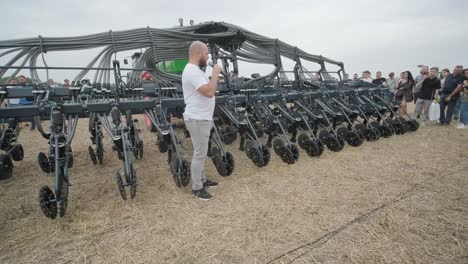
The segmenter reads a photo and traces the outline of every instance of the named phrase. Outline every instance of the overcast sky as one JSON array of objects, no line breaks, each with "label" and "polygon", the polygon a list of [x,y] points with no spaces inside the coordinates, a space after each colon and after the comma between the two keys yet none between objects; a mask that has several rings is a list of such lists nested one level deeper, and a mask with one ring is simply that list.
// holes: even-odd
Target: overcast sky
[{"label": "overcast sky", "polygon": [[[464,0],[428,0],[424,1],[398,0],[383,1],[379,0],[336,0],[332,1],[300,0],[276,1],[267,0],[205,1],[191,1],[187,0],[167,1],[154,0],[150,1],[82,0],[78,1],[26,0],[7,1],[1,0],[2,16],[0,40],[41,36],[48,37],[59,37],[72,36],[150,26],[156,28],[172,27],[178,24],[178,18],[184,18],[186,24],[190,19],[194,19],[196,23],[206,21],[223,21],[235,24],[262,35],[283,40],[312,54],[322,55],[345,63],[345,69],[351,75],[369,69],[373,74],[380,69],[386,77],[390,71],[399,72],[407,70],[417,73],[417,64],[453,68],[457,63],[468,67],[468,35],[465,30],[468,23],[468,2]],[[86,64],[91,57],[87,52],[82,54],[76,52],[57,57],[47,53],[48,66],[57,66],[64,63],[75,66]],[[54,73],[54,79],[73,78],[65,73]],[[6,63],[0,59],[0,64]]]}]

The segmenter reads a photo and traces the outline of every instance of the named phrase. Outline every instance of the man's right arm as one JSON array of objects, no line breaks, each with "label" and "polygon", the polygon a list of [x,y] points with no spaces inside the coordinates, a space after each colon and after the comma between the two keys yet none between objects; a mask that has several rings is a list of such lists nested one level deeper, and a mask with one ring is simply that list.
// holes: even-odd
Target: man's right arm
[{"label": "man's right arm", "polygon": [[216,93],[219,75],[221,71],[221,67],[217,64],[215,65],[214,65],[211,78],[208,84],[203,85],[197,89],[201,94],[207,97],[212,98]]}]

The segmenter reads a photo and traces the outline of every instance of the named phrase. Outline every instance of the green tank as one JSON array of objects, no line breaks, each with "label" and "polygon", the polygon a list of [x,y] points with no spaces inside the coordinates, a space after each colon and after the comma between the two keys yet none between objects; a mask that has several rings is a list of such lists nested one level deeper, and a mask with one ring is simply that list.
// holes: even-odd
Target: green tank
[{"label": "green tank", "polygon": [[157,64],[157,68],[162,71],[165,72],[175,74],[182,74],[183,71],[185,67],[189,60],[187,59],[179,59],[181,60],[166,61],[160,62]]}]

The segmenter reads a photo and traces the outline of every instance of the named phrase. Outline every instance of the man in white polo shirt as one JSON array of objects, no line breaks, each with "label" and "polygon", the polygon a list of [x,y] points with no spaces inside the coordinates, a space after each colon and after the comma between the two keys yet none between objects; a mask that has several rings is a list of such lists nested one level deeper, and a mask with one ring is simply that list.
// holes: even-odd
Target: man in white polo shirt
[{"label": "man in white polo shirt", "polygon": [[205,159],[207,155],[210,133],[213,126],[213,116],[215,105],[215,94],[217,89],[218,77],[221,71],[221,67],[217,64],[213,67],[211,79],[207,77],[205,73],[200,67],[206,67],[209,53],[208,48],[205,44],[199,41],[194,41],[191,45],[189,51],[189,63],[186,65],[182,74],[182,83],[185,106],[184,121],[190,134],[194,150],[191,166],[192,194],[198,198],[204,200],[209,200],[213,197],[204,189],[208,187],[214,187],[218,185],[217,183],[207,179],[204,167]]}]

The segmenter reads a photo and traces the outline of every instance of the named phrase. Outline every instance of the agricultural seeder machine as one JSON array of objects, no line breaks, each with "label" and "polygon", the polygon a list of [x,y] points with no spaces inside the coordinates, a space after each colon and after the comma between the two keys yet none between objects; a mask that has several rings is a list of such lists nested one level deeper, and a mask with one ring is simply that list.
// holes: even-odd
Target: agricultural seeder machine
[{"label": "agricultural seeder machine", "polygon": [[[112,142],[112,150],[123,165],[114,175],[117,189],[123,200],[135,198],[138,190],[137,161],[144,156],[144,145],[138,120],[135,115],[144,114],[153,129],[159,152],[167,154],[167,164],[159,164],[167,168],[177,187],[184,187],[190,183],[190,163],[183,158],[182,137],[191,137],[182,123],[184,104],[180,75],[161,70],[158,66],[163,62],[187,59],[189,46],[193,40],[201,40],[208,45],[212,64],[222,63],[223,72],[216,96],[216,107],[208,154],[220,176],[231,176],[235,169],[234,155],[228,150],[236,146],[258,167],[268,166],[273,154],[286,164],[295,164],[299,158],[320,157],[324,151],[340,152],[347,146],[356,147],[369,142],[418,130],[418,123],[407,116],[398,114],[399,104],[385,99],[386,88],[359,81],[348,81],[343,63],[320,56],[312,55],[279,40],[265,37],[231,24],[209,22],[196,25],[164,29],[145,28],[123,31],[114,31],[78,37],[54,38],[42,37],[0,41],[0,60],[5,61],[0,67],[0,77],[6,80],[0,88],[0,179],[11,178],[16,161],[22,161],[25,151],[19,142],[21,122],[34,122],[48,146],[48,152],[36,154],[39,168],[45,173],[54,175],[54,187],[43,185],[39,191],[39,204],[45,216],[52,219],[65,215],[72,181],[73,161],[72,145],[79,118],[89,118],[88,128],[90,135],[89,156],[92,163],[105,165],[104,137],[108,137]],[[48,66],[44,54],[65,51],[76,51],[100,48],[99,54],[84,67]],[[78,72],[69,86],[52,86],[41,80],[39,72],[49,78],[50,70],[61,70]],[[247,77],[239,77],[240,62],[274,67],[271,72],[262,76],[257,74]],[[122,68],[117,57],[121,53],[137,51],[132,68]],[[17,85],[10,83],[21,71],[28,71],[32,82],[28,85]],[[32,103],[25,105],[10,104],[11,100],[25,98]],[[304,67],[304,62],[319,66],[317,71],[309,71]],[[290,60],[295,65],[286,70],[282,60]],[[328,63],[339,69],[335,73],[327,70]],[[143,74],[150,75],[150,80],[142,79]]]}]

